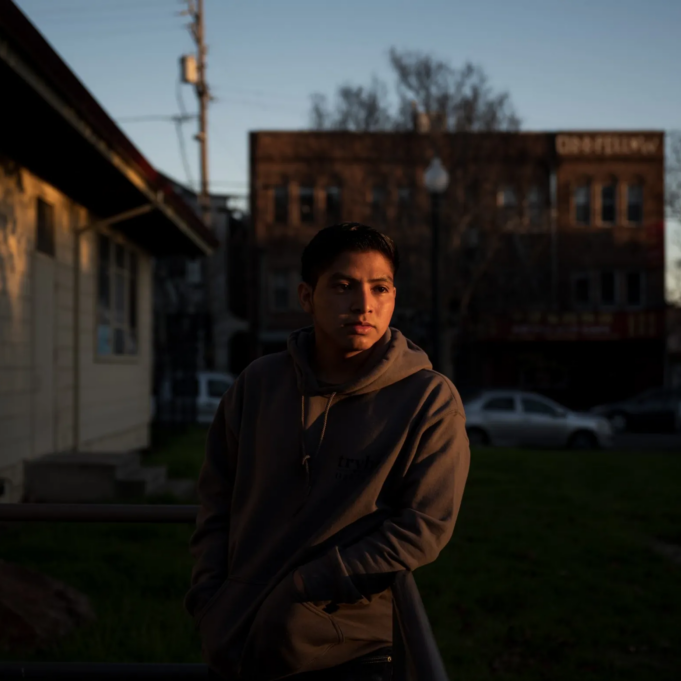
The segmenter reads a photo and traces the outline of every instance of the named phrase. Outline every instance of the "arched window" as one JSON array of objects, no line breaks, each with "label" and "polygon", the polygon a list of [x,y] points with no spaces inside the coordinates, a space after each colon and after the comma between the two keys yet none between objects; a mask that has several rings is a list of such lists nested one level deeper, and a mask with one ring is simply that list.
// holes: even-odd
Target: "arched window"
[{"label": "arched window", "polygon": [[627,185],[626,199],[627,203],[627,223],[634,225],[640,225],[643,221],[643,183],[639,180],[635,180]]},{"label": "arched window", "polygon": [[342,218],[342,190],[339,182],[335,181],[331,184],[327,185],[326,190],[326,218],[327,224],[333,224],[341,222]]},{"label": "arched window", "polygon": [[315,192],[313,183],[309,182],[299,186],[299,198],[300,220],[301,223],[310,223],[315,221],[315,205],[314,196]]},{"label": "arched window", "polygon": [[528,219],[530,226],[536,227],[542,225],[544,207],[543,202],[543,195],[539,185],[534,185],[529,190],[527,197],[527,201]]},{"label": "arched window", "polygon": [[385,184],[373,184],[371,195],[371,220],[379,225],[385,222],[387,215],[387,192]]},{"label": "arched window", "polygon": [[617,223],[617,183],[615,178],[610,178],[601,185],[600,196],[600,222],[604,225],[611,225]]},{"label": "arched window", "polygon": [[591,224],[591,183],[587,180],[583,180],[574,188],[574,216],[576,224],[585,225]]},{"label": "arched window", "polygon": [[275,186],[273,190],[274,206],[274,222],[280,224],[288,224],[289,202],[288,184],[281,184],[281,185]]}]

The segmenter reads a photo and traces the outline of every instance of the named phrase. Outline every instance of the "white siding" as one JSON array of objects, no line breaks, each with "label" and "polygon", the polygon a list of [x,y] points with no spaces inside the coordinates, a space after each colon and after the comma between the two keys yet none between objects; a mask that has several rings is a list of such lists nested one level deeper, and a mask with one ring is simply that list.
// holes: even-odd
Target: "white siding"
[{"label": "white siding", "polygon": [[[34,456],[34,432],[41,425],[32,418],[32,391],[39,377],[34,376],[32,346],[32,266],[35,257],[36,201],[39,196],[54,206],[56,231],[54,327],[54,452],[73,449],[74,372],[73,367],[73,227],[94,219],[58,191],[25,170],[13,171],[0,158],[0,480],[9,481],[8,490],[0,501],[16,501],[21,497],[23,461]],[[96,266],[95,235],[88,232],[82,237],[80,299],[80,450],[85,451],[120,451],[147,446],[150,415],[151,373],[151,331],[152,315],[151,258],[139,250],[139,353],[136,357],[103,359],[95,357],[95,276]]]}]

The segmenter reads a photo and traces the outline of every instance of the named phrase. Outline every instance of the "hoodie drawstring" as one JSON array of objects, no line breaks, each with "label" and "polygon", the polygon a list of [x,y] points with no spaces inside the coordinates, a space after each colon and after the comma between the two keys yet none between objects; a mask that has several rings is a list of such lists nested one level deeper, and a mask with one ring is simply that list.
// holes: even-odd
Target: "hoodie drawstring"
[{"label": "hoodie drawstring", "polygon": [[316,454],[317,455],[319,454],[325,434],[327,425],[329,411],[331,407],[333,401],[336,395],[335,391],[329,397],[325,411],[322,431],[319,443]]},{"label": "hoodie drawstring", "polygon": [[[305,470],[307,490],[308,495],[311,487],[310,480],[310,467],[309,463],[311,458],[307,451],[305,440],[305,396],[301,394],[301,440],[302,464]],[[325,436],[328,420],[329,411],[337,393],[334,392],[329,396],[325,410],[322,431],[315,455],[318,456]]]},{"label": "hoodie drawstring", "polygon": [[305,441],[305,396],[301,394],[301,447],[302,459],[301,463],[305,470],[306,478],[306,484],[309,488],[310,479],[309,462],[310,456],[307,452]]}]

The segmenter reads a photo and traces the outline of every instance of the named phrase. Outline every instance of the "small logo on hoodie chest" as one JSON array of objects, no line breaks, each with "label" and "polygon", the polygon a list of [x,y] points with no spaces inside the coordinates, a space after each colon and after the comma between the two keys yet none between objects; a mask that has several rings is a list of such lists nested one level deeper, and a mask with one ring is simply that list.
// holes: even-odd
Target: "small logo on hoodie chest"
[{"label": "small logo on hoodie chest", "polygon": [[378,466],[378,460],[368,455],[361,457],[356,457],[340,456],[338,460],[337,470],[335,476],[335,480],[358,480],[365,479]]}]

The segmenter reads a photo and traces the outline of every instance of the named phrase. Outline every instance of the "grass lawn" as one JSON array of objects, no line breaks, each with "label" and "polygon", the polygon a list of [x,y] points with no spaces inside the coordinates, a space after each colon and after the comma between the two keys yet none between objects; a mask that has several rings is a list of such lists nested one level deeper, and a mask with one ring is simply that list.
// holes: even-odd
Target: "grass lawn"
[{"label": "grass lawn", "polygon": [[[471,472],[454,538],[437,562],[420,570],[416,577],[451,678],[472,681],[488,679],[579,681],[612,679],[669,680],[681,678],[681,565],[652,547],[655,541],[681,546],[681,453],[549,452],[481,450],[473,452]],[[187,549],[191,526],[88,524],[27,524],[0,527],[0,558],[34,567],[89,594],[98,616],[98,623],[62,641],[58,647],[38,653],[0,652],[0,658],[71,661],[200,662],[199,639],[181,605],[191,565]],[[195,429],[173,434],[156,433],[156,448],[147,461],[167,463],[172,476],[195,477],[201,462],[205,430]]]}]

